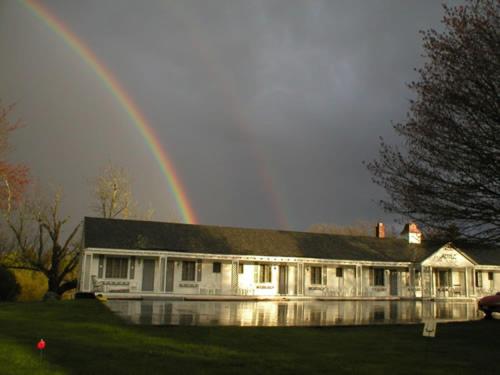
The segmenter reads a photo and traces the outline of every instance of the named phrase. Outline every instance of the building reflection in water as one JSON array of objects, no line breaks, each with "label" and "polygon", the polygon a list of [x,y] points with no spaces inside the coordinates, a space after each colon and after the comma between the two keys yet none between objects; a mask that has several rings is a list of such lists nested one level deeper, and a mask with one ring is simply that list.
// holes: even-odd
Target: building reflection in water
[{"label": "building reflection in water", "polygon": [[174,301],[146,300],[142,301],[122,300],[111,300],[106,303],[112,311],[134,324],[153,325],[209,325],[232,326],[316,326],[417,323],[430,319],[435,319],[439,321],[457,321],[476,320],[482,318],[483,314],[478,311],[475,302],[370,301],[236,301]]}]

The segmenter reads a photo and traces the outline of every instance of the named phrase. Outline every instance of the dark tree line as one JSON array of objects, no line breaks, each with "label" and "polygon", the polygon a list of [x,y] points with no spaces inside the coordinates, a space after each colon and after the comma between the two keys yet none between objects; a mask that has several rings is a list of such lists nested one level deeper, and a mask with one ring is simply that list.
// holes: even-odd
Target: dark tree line
[{"label": "dark tree line", "polygon": [[456,235],[477,241],[500,242],[500,23],[500,0],[469,0],[466,5],[451,8],[444,6],[445,14],[443,19],[444,31],[438,32],[432,29],[422,33],[426,62],[418,72],[420,77],[418,81],[409,83],[409,87],[416,95],[410,106],[406,122],[394,125],[394,129],[404,142],[402,149],[382,141],[379,158],[367,164],[375,182],[385,188],[389,198],[380,202],[382,206],[387,211],[408,217],[437,232]]}]

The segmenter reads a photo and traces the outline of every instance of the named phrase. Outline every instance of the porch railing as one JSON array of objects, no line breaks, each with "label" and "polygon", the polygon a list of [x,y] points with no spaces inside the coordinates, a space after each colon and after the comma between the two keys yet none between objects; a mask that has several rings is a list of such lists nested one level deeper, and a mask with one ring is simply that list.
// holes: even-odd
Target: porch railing
[{"label": "porch railing", "polygon": [[97,277],[93,275],[91,279],[92,279],[92,291],[97,292],[128,292],[137,290],[137,285],[135,281],[131,280],[117,280],[97,279]]},{"label": "porch railing", "polygon": [[344,297],[355,296],[355,292],[356,292],[355,288],[341,288],[329,287],[325,287],[323,290],[323,295],[327,297]]},{"label": "porch railing", "polygon": [[453,287],[437,287],[436,290],[436,297],[443,298],[450,298],[465,297],[466,295],[464,287],[460,286],[458,286]]},{"label": "porch railing", "polygon": [[476,287],[476,296],[482,296],[493,295],[499,292],[500,292],[500,289],[486,288],[480,288]]},{"label": "porch railing", "polygon": [[199,289],[200,295],[220,295],[222,294],[222,290],[219,288],[201,288]]}]

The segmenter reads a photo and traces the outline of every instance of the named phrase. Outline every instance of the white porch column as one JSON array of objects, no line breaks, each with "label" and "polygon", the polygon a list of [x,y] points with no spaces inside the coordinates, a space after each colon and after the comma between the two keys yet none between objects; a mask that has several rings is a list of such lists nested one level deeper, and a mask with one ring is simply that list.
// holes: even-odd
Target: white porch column
[{"label": "white porch column", "polygon": [[167,257],[161,257],[160,260],[160,285],[159,289],[161,293],[164,293],[165,292],[166,282],[165,284],[166,276],[166,269]]},{"label": "white porch column", "polygon": [[355,281],[354,279],[355,286],[355,290],[354,295],[357,296],[359,295],[359,267],[357,264],[355,267],[355,275],[354,273]]},{"label": "white porch column", "polygon": [[411,288],[411,296],[414,298],[416,298],[416,292],[415,273],[415,267],[412,263],[408,268],[409,276],[409,283],[408,287]]},{"label": "white porch column", "polygon": [[476,274],[475,267],[472,267],[471,269],[472,281],[473,295],[475,296],[477,295],[476,286]]},{"label": "white porch column", "polygon": [[161,286],[160,287],[161,278],[162,258],[160,257],[156,257],[155,262],[154,273],[153,292],[157,294],[160,290]]},{"label": "white porch column", "polygon": [[466,267],[465,266],[464,273],[465,291],[465,296],[467,297],[469,296],[469,292],[468,277],[469,269]]},{"label": "white porch column", "polygon": [[231,284],[231,290],[233,295],[238,295],[238,290],[239,286],[238,283],[239,261],[233,261],[232,264]]},{"label": "white porch column", "polygon": [[362,265],[360,265],[360,296],[363,296],[364,294],[364,269]]},{"label": "white porch column", "polygon": [[304,265],[304,264],[305,263],[297,263],[296,271],[297,273],[296,281],[297,295],[304,295],[305,293],[304,289],[305,289]]},{"label": "white porch column", "polygon": [[84,253],[84,256],[81,257],[83,274],[79,279],[83,279],[83,288],[80,290],[86,291],[90,291],[92,290],[91,279],[91,266],[93,257],[93,253]]},{"label": "white porch column", "polygon": [[358,296],[359,296],[360,292],[360,279],[359,281],[360,275],[360,266],[358,265],[356,265],[355,270],[355,295]]},{"label": "white porch column", "polygon": [[433,297],[434,295],[434,278],[433,271],[432,267],[429,267],[430,286],[430,297]]}]

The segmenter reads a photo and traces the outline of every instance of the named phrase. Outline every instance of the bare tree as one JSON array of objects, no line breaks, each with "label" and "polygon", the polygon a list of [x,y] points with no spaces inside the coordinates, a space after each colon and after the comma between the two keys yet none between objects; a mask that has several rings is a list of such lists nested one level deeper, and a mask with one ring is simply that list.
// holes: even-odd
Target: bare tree
[{"label": "bare tree", "polygon": [[11,231],[15,247],[10,256],[4,260],[5,266],[12,269],[22,269],[40,272],[47,277],[48,291],[61,295],[66,291],[76,287],[76,280],[73,275],[77,265],[81,242],[78,235],[81,224],[76,225],[64,236],[69,218],[62,218],[60,212],[61,195],[58,191],[49,203],[32,200],[26,200],[13,211],[8,212],[5,217],[8,227]]},{"label": "bare tree", "polygon": [[404,140],[404,150],[387,144],[382,141],[379,158],[367,165],[374,178],[374,182],[385,188],[390,199],[381,201],[382,207],[389,212],[401,214],[438,233],[450,233],[476,241],[500,242],[500,0],[468,0],[465,6],[445,7],[445,15],[443,19],[444,31],[440,32],[431,29],[422,33],[426,62],[418,71],[420,78],[418,82],[411,82],[408,87],[416,93],[416,99],[411,101],[407,122],[394,125],[395,132]]},{"label": "bare tree", "polygon": [[95,202],[93,209],[99,216],[106,218],[130,218],[134,217],[147,218],[151,218],[153,214],[152,208],[144,213],[140,212],[138,205],[133,197],[130,178],[123,168],[117,167],[109,163],[101,172],[98,177],[94,180],[92,185]]}]

